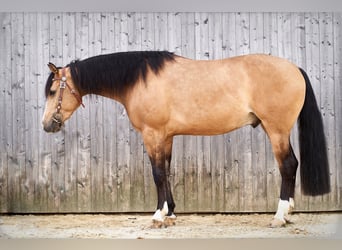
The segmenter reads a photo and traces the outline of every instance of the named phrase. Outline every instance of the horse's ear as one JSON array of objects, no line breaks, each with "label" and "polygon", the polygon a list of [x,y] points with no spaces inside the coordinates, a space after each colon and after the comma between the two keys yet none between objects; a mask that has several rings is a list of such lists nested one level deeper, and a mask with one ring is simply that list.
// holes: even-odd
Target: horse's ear
[{"label": "horse's ear", "polygon": [[49,68],[52,73],[57,74],[58,73],[58,69],[53,63],[49,62],[48,65]]}]

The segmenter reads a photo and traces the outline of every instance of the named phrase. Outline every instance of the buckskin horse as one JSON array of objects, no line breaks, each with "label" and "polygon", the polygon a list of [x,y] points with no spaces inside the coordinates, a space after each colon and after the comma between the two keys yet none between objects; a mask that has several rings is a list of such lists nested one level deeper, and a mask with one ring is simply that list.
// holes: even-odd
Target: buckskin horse
[{"label": "buckskin horse", "polygon": [[256,126],[261,125],[268,136],[281,173],[281,182],[280,197],[277,211],[271,223],[272,227],[284,226],[289,220],[288,216],[294,206],[295,179],[298,163],[290,142],[290,131],[298,119],[299,134],[301,190],[303,194],[313,196],[327,194],[330,190],[329,171],[322,117],[319,111],[310,81],[305,71],[288,61],[274,56],[260,54],[239,56],[220,60],[194,60],[182,57],[166,51],[137,51],[133,52],[122,52],[92,57],[82,60],[73,61],[65,67],[57,67],[51,63],[47,64],[51,71],[45,87],[46,103],[43,119],[43,127],[46,132],[59,132],[64,123],[82,103],[82,97],[89,94],[99,95],[116,100],[123,105],[134,128],[141,133],[148,154],[152,165],[152,172],[158,195],[157,209],[152,218],[153,224],[157,226],[173,224],[176,218],[174,214],[175,204],[172,194],[169,179],[173,137],[177,135],[216,135],[226,133],[246,125]]}]

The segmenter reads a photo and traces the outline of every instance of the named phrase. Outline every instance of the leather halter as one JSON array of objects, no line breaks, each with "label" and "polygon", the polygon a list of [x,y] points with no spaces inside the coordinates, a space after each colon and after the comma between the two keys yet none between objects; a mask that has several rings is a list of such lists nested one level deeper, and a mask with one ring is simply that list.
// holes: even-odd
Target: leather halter
[{"label": "leather halter", "polygon": [[60,81],[60,91],[58,99],[58,103],[56,111],[57,114],[59,114],[61,109],[62,102],[64,90],[67,87],[74,96],[79,103],[84,108],[85,106],[82,101],[82,97],[77,93],[75,89],[71,88],[69,84],[67,83],[67,79],[65,73],[65,68],[62,68],[62,77],[60,78],[54,78],[53,81]]}]

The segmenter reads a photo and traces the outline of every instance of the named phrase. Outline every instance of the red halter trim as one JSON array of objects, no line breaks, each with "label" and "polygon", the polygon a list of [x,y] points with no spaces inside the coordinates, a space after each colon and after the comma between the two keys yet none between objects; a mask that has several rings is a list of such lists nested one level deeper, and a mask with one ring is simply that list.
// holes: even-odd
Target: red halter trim
[{"label": "red halter trim", "polygon": [[82,101],[82,97],[77,93],[75,89],[71,88],[69,84],[67,83],[67,79],[65,75],[65,68],[63,68],[62,71],[62,77],[60,78],[54,78],[53,81],[60,81],[60,93],[58,98],[57,113],[60,113],[62,102],[64,90],[67,87],[74,96],[81,106],[84,108],[85,106]]}]

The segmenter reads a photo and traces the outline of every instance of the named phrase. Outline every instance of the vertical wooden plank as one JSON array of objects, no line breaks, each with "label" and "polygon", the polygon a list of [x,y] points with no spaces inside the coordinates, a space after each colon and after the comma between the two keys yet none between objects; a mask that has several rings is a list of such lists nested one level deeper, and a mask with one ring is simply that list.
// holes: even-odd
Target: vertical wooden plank
[{"label": "vertical wooden plank", "polygon": [[[197,146],[196,151],[198,175],[197,179],[198,187],[197,186],[198,211],[205,212],[212,211],[212,186],[210,158],[210,136],[197,136],[196,139],[197,140],[196,144]],[[209,19],[207,13],[195,13],[195,36],[196,60],[208,60],[209,52]]]},{"label": "vertical wooden plank", "polygon": [[[268,138],[266,141],[266,158],[267,180],[267,207],[266,212],[274,212],[276,211],[279,199],[280,183],[280,175],[278,166],[273,154],[272,148]],[[278,56],[278,21],[277,14],[273,13],[264,13],[264,53],[273,55]]]},{"label": "vertical wooden plank", "polygon": [[167,33],[168,21],[167,18],[167,13],[154,13],[154,31],[155,29],[154,36],[154,44],[155,50],[164,51],[162,50],[167,50],[168,46],[167,39],[168,34]]},{"label": "vertical wooden plank", "polygon": [[45,106],[45,99],[44,92],[46,80],[48,76],[49,72],[47,65],[49,61],[49,15],[46,13],[37,13],[37,44],[38,48],[37,57],[37,63],[38,75],[37,79],[38,91],[37,96],[38,94],[38,132],[39,130],[38,136],[39,144],[38,148],[39,154],[39,163],[38,161],[39,168],[37,180],[35,180],[37,183],[35,192],[38,197],[36,198],[40,208],[39,210],[44,213],[49,212],[48,205],[49,196],[51,195],[50,189],[51,185],[52,154],[51,153],[51,136],[44,131],[41,125],[41,121],[43,114]]},{"label": "vertical wooden plank", "polygon": [[291,13],[278,13],[277,17],[278,19],[277,24],[278,22],[278,56],[286,59],[291,60],[291,51],[292,53],[291,39],[292,35],[291,30]]},{"label": "vertical wooden plank", "polygon": [[250,53],[264,53],[264,46],[263,42],[264,36],[264,17],[263,13],[250,13]]},{"label": "vertical wooden plank", "polygon": [[[211,167],[212,201],[212,209],[215,211],[224,211],[224,174],[223,176],[224,168],[224,135],[219,135],[217,136],[210,136],[210,163]],[[222,59],[222,17],[221,13],[211,13],[208,15],[209,33],[209,60]]]},{"label": "vertical wooden plank", "polygon": [[[252,129],[252,168],[252,189],[250,190],[252,198],[252,206],[250,209],[255,212],[262,212],[266,210],[267,204],[267,194],[266,190],[267,180],[266,157],[266,135],[264,131],[261,126],[257,126],[259,127]],[[263,31],[264,18],[262,13],[250,13],[250,53],[263,53],[264,49],[263,45],[264,29]]]},{"label": "vertical wooden plank", "polygon": [[[61,201],[61,197],[65,191],[64,182],[64,169],[65,165],[64,158],[65,154],[64,139],[64,131],[58,133],[50,135],[52,139],[52,164],[51,179],[52,183],[51,188],[52,195],[49,200],[49,211],[54,212],[60,211]],[[62,26],[62,18],[60,13],[51,13],[50,16],[50,61],[57,65],[63,65],[62,57],[63,59]]]},{"label": "vertical wooden plank", "polygon": [[[76,198],[77,190],[76,177],[78,157],[77,158],[78,146],[78,128],[77,115],[72,115],[65,125],[65,155],[64,178],[64,184],[65,190],[61,198],[61,206],[60,211],[67,212],[71,212],[77,210],[77,196]],[[63,23],[62,27],[63,59],[63,66],[68,64],[75,59],[75,28],[76,24],[75,19],[75,14],[71,13],[63,13],[61,18]]]},{"label": "vertical wooden plank", "polygon": [[[184,179],[184,186],[185,192],[184,196],[185,204],[185,211],[190,212],[197,211],[197,202],[198,204],[197,195],[197,179],[196,144],[196,138],[192,136],[184,136],[184,153],[183,157]],[[182,16],[182,55],[191,58],[195,58],[194,27],[194,13],[187,13]]]},{"label": "vertical wooden plank", "polygon": [[37,53],[37,15],[33,13],[24,13],[24,60],[25,66],[24,70],[25,78],[24,88],[25,94],[25,150],[26,154],[25,167],[24,171],[25,175],[23,179],[24,186],[23,193],[25,207],[27,212],[39,212],[39,204],[36,204],[36,199],[37,195],[35,191],[37,187],[36,181],[38,177],[38,121],[37,104],[38,100],[37,95]]},{"label": "vertical wooden plank", "polygon": [[23,24],[24,20],[23,13],[13,13],[11,16],[11,39],[12,43],[11,50],[11,57],[12,61],[11,68],[11,79],[9,79],[11,84],[11,104],[10,106],[12,111],[11,122],[11,131],[9,131],[12,136],[12,142],[11,149],[9,152],[9,177],[8,181],[9,189],[8,188],[9,193],[8,208],[9,212],[20,212],[24,210],[23,204],[25,197],[23,197],[23,190],[25,186],[23,182],[24,178],[25,158],[25,114],[23,108],[25,104],[24,91],[24,36],[24,26]]},{"label": "vertical wooden plank", "polygon": [[330,167],[330,177],[332,191],[330,194],[322,197],[317,197],[310,199],[310,209],[315,210],[328,210],[331,204],[336,204],[336,170],[334,166],[336,166],[335,158],[336,154],[335,147],[336,143],[335,112],[335,105],[333,96],[335,91],[335,83],[333,78],[334,72],[333,57],[334,59],[333,48],[333,22],[331,13],[319,13],[320,51],[320,88],[321,110],[323,117],[327,146],[328,156]]},{"label": "vertical wooden plank", "polygon": [[277,15],[276,13],[264,13],[264,53],[277,56],[278,54],[278,50],[277,46],[278,40],[277,34],[278,32],[277,28],[278,24]]},{"label": "vertical wooden plank", "polygon": [[292,24],[290,30],[291,28],[292,40],[292,54],[293,54],[291,58],[294,63],[300,67],[305,68],[306,68],[306,63],[305,58],[306,54],[305,39],[305,14],[303,13],[292,13],[291,16],[291,22]]},{"label": "vertical wooden plank", "polygon": [[[77,174],[77,212],[91,212],[91,179],[90,156],[91,145],[90,130],[90,126],[89,107],[93,104],[91,104],[89,96],[82,98],[85,105],[85,109],[80,109],[76,114],[78,122],[79,120],[78,127],[78,151]],[[83,59],[87,58],[89,55],[88,41],[89,39],[89,13],[75,13],[75,32],[76,30],[75,39],[76,46],[75,51],[76,58]]]},{"label": "vertical wooden plank", "polygon": [[[92,211],[96,212],[100,212],[103,207],[105,206],[105,202],[103,196],[103,162],[104,164],[103,157],[104,148],[103,141],[103,97],[92,95],[91,98],[91,103],[89,107],[90,113],[90,130],[91,146],[90,150],[91,156],[90,160],[91,170],[91,190],[92,194],[91,198],[92,207]],[[90,56],[95,56],[101,54],[102,41],[101,40],[101,13],[89,13],[89,52]]]},{"label": "vertical wooden plank", "polygon": [[[120,204],[119,211],[129,211],[130,206],[131,202],[130,197],[130,189],[131,185],[130,175],[131,171],[130,166],[130,141],[129,120],[126,111],[122,105],[119,105],[117,111],[117,132],[118,136],[117,140],[118,158],[118,204]],[[127,13],[120,13],[116,14],[117,19],[119,28],[115,35],[115,39],[117,43],[117,51],[127,51],[128,45],[128,37],[127,28],[128,26]]]},{"label": "vertical wooden plank", "polygon": [[[224,201],[225,199],[224,211],[229,212],[239,212],[239,184],[238,177],[239,167],[238,163],[235,159],[235,155],[237,154],[238,150],[236,142],[237,138],[237,131],[233,131],[225,135],[225,155],[224,159],[225,163],[224,172]],[[237,24],[236,26],[236,13],[224,13],[222,19],[223,17],[223,57],[231,57],[236,56],[237,52],[236,33]]]},{"label": "vertical wooden plank", "polygon": [[9,155],[12,151],[12,135],[11,131],[12,117],[11,109],[12,111],[11,94],[11,49],[11,13],[0,13],[0,54],[2,55],[0,61],[0,82],[3,84],[0,84],[0,111],[3,117],[2,120],[2,124],[0,127],[0,212],[9,212],[8,204],[11,195],[10,190],[11,189],[9,180],[10,176],[9,163]]},{"label": "vertical wooden plank", "polygon": [[141,49],[144,51],[154,50],[154,13],[142,13],[142,24],[141,31],[142,29],[141,40]]},{"label": "vertical wooden plank", "polygon": [[[336,196],[336,209],[342,209],[342,170],[340,166],[340,162],[342,158],[342,96],[342,64],[341,60],[342,56],[342,13],[333,13],[334,41],[334,71],[335,93],[335,118],[336,138],[336,142],[335,146],[336,152],[335,164],[336,178],[336,190],[335,188]],[[329,166],[333,167],[332,165]]]},{"label": "vertical wooden plank", "polygon": [[[306,67],[305,69],[311,82],[316,98],[319,108],[320,106],[320,92],[319,88],[320,84],[320,69],[319,63],[320,59],[319,50],[319,22],[317,13],[305,13],[305,43],[306,51],[305,49],[306,57]],[[295,197],[296,206],[296,210],[309,210],[309,201],[310,197],[302,195],[300,191],[300,194]],[[300,176],[299,174],[300,170],[298,168],[297,179],[300,180]],[[300,168],[300,163],[298,167]]]},{"label": "vertical wooden plank", "polygon": [[180,30],[181,24],[181,16],[180,12],[174,13],[169,12],[167,15],[167,21],[168,25],[167,29],[168,37],[168,50],[175,53],[176,54],[180,55],[181,53],[181,28]]},{"label": "vertical wooden plank", "polygon": [[[185,182],[184,175],[183,154],[183,150],[184,136],[175,136],[173,142],[173,149],[171,167],[171,183],[173,194],[174,199],[176,204],[176,212],[185,212]],[[182,55],[182,30],[183,20],[186,14],[182,13],[168,13],[168,42],[169,50],[173,51],[179,55]]]},{"label": "vertical wooden plank", "polygon": [[[113,212],[117,211],[118,202],[117,201],[117,184],[116,180],[117,152],[117,146],[116,142],[117,138],[116,129],[116,103],[110,99],[106,98],[103,100],[104,124],[104,139],[103,137],[104,143],[104,199],[106,202],[106,204],[102,211]],[[105,13],[101,15],[102,33],[102,53],[111,53],[115,51],[114,36],[114,32],[116,32],[114,25],[114,13]]]},{"label": "vertical wooden plank", "polygon": [[[234,156],[236,157],[237,164],[239,164],[239,207],[241,212],[250,210],[248,208],[252,206],[251,201],[252,180],[252,168],[251,135],[251,127],[245,127],[240,129],[238,133],[236,147],[237,145],[238,154]],[[248,54],[250,46],[249,35],[249,28],[250,22],[248,13],[237,13],[236,18],[236,24],[237,26],[236,31],[237,53],[242,55],[243,54]]]}]

